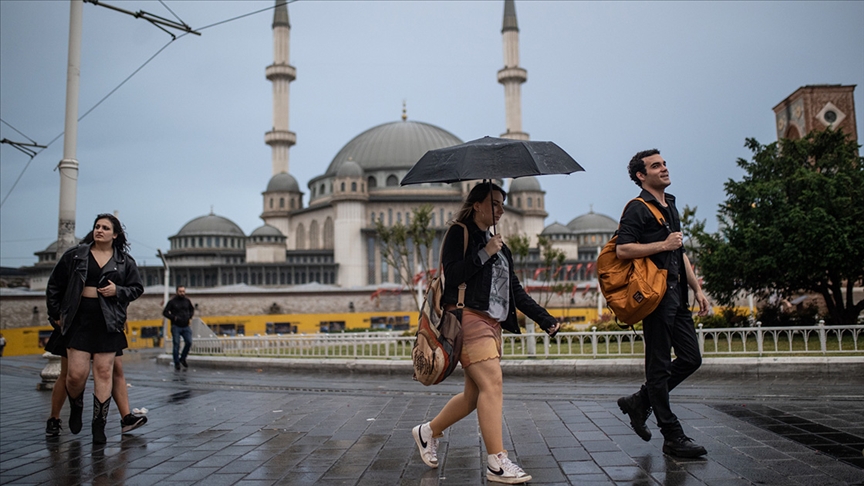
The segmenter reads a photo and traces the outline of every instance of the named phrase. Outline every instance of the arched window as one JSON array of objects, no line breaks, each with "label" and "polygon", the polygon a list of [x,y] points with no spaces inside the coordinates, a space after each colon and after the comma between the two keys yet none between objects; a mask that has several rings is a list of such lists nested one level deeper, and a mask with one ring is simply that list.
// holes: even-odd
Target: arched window
[{"label": "arched window", "polygon": [[292,198],[290,200],[290,207],[291,209],[295,209],[295,200],[296,199]]},{"label": "arched window", "polygon": [[340,185],[340,192],[345,192],[346,187],[344,182],[343,181]]},{"label": "arched window", "polygon": [[533,206],[533,201],[531,197],[528,197],[527,200],[527,206],[528,208],[532,208]]},{"label": "arched window", "polygon": [[317,220],[313,220],[310,224],[309,235],[309,249],[320,249],[319,230],[319,226]]},{"label": "arched window", "polygon": [[306,249],[306,234],[305,229],[302,223],[300,225],[299,223],[295,232],[296,238],[296,250],[302,250]]},{"label": "arched window", "polygon": [[285,208],[285,201],[284,197],[280,197],[280,200],[279,205],[280,209]]},{"label": "arched window", "polygon": [[270,198],[269,199],[269,206],[271,210],[274,206],[274,201],[272,197]]},{"label": "arched window", "polygon": [[[325,185],[323,182],[320,186],[319,192],[320,193],[318,194],[323,196],[325,192]],[[332,193],[332,188],[331,191]]]},{"label": "arched window", "polygon": [[334,223],[331,217],[328,216],[324,222],[323,237],[323,249],[334,249]]},{"label": "arched window", "polygon": [[357,184],[356,182],[352,182],[351,185],[351,192],[356,192],[357,190]]},{"label": "arched window", "polygon": [[377,187],[377,181],[375,177],[370,175],[367,179],[367,184],[370,189],[370,190]]},{"label": "arched window", "polygon": [[391,174],[387,177],[386,182],[386,186],[390,187],[397,186],[398,186],[399,182],[397,177],[396,176]]},{"label": "arched window", "polygon": [[517,203],[517,208],[521,208],[522,206],[522,201],[521,197],[518,197],[516,201]]}]

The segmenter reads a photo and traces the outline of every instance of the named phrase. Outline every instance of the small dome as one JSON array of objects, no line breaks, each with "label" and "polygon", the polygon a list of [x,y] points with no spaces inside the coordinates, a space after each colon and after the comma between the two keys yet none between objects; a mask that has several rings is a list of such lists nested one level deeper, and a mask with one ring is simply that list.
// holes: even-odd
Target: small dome
[{"label": "small dome", "polygon": [[273,176],[268,183],[265,193],[276,192],[301,192],[297,180],[291,175],[285,172],[283,172]]},{"label": "small dome", "polygon": [[254,230],[250,235],[250,237],[263,236],[276,236],[284,239],[284,236],[279,229],[270,225],[266,224]]},{"label": "small dome", "polygon": [[537,192],[542,191],[540,184],[536,177],[532,176],[527,176],[514,179],[511,183],[509,189],[510,193],[518,192],[533,191]]},{"label": "small dome", "polygon": [[566,234],[573,234],[572,230],[566,226],[556,221],[545,228],[541,233],[543,235]]},{"label": "small dome", "polygon": [[348,160],[343,162],[337,172],[336,177],[363,177],[363,170],[357,163],[352,160]]},{"label": "small dome", "polygon": [[573,231],[569,228],[565,226],[557,221],[544,228],[542,233],[539,234],[543,235],[572,235]]},{"label": "small dome", "polygon": [[612,233],[618,229],[618,222],[608,216],[601,214],[592,212],[588,213],[575,218],[568,223],[567,227],[571,229],[574,233]]},{"label": "small dome", "polygon": [[174,237],[185,236],[195,236],[202,235],[206,236],[210,235],[215,236],[236,236],[245,237],[244,233],[235,223],[228,219],[211,213],[211,214],[199,217],[192,220],[185,224]]}]

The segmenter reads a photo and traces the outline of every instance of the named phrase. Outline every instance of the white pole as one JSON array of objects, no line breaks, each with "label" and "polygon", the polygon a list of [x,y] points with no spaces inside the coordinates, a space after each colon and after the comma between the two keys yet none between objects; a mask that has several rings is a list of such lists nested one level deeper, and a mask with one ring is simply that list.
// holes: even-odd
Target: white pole
[{"label": "white pole", "polygon": [[[163,294],[163,308],[167,305],[169,294],[170,270],[168,263],[160,249],[157,249],[157,254],[163,263],[164,269]],[[168,352],[167,344],[168,328],[168,319],[163,316],[163,336],[165,351]]]},{"label": "white pole", "polygon": [[78,169],[78,162],[76,158],[77,137],[78,100],[80,81],[81,49],[83,9],[83,0],[70,0],[70,26],[69,33],[65,122],[63,158],[58,165],[60,176],[59,216],[58,227],[58,244],[57,251],[58,258],[69,248],[77,244],[75,237],[76,209]]}]

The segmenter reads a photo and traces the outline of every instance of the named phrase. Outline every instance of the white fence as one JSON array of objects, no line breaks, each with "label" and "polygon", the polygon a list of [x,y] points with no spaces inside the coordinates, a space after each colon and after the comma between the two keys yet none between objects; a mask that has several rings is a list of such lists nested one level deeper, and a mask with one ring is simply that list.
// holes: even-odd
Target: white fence
[{"label": "white fence", "polygon": [[[339,358],[410,359],[414,338],[397,332],[349,333],[301,335],[274,335],[243,337],[199,338],[194,340],[192,353],[200,355],[225,356],[303,358]],[[860,355],[864,354],[864,325],[844,326],[826,326],[822,322],[817,326],[802,326],[775,328],[754,327],[711,329],[696,328],[702,356],[763,356]],[[503,334],[503,358],[604,358],[641,357],[644,350],[641,331],[598,331],[594,329],[582,332],[561,332],[553,338],[543,334]]]}]

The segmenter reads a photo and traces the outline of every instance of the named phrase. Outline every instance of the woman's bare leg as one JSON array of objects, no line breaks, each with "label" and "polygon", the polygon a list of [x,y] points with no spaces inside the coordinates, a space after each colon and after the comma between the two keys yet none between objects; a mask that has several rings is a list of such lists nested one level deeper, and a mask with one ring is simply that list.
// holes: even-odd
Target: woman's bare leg
[{"label": "woman's bare leg", "polygon": [[[467,372],[465,374],[465,383],[463,391],[451,398],[448,402],[430,423],[430,427],[433,433],[433,437],[440,437],[444,430],[448,428],[472,412],[477,406],[478,395],[479,391],[477,385]],[[468,367],[469,369],[476,365],[473,364]]]},{"label": "woman's bare leg", "polygon": [[489,359],[472,364],[466,369],[466,373],[475,382],[479,392],[476,403],[479,425],[488,454],[496,454],[504,450],[503,445],[502,425],[503,413],[503,384],[501,368],[499,359]]}]

